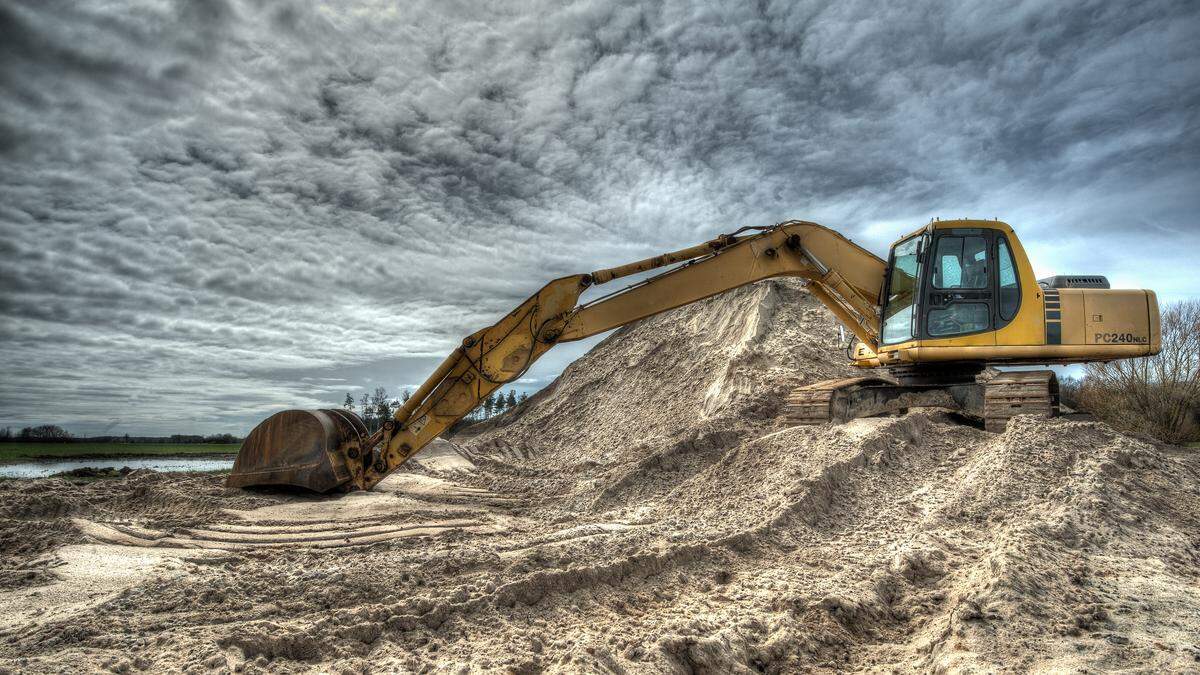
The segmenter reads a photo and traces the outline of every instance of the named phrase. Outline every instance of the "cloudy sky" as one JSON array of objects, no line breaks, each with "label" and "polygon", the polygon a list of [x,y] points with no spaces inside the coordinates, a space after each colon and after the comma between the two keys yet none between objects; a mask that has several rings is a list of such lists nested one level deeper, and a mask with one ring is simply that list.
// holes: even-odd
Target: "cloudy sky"
[{"label": "cloudy sky", "polygon": [[[504,313],[546,280],[681,247],[742,226],[804,217],[839,229],[876,251],[933,217],[999,217],[1016,226],[1040,273],[1104,273],[1117,285],[1155,288],[1165,300],[1200,296],[1200,2],[1021,3],[735,2],[272,2],[265,0],[6,0],[0,14],[0,425],[58,422],[78,433],[246,432],[278,408],[327,406],[362,388],[413,386],[460,338]],[[547,357],[522,386],[537,389],[581,351],[576,346]]]}]

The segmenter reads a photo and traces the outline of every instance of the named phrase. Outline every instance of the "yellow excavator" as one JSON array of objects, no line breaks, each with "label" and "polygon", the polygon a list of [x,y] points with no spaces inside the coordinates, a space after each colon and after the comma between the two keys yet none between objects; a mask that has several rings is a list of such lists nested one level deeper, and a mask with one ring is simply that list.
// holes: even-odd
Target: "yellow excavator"
[{"label": "yellow excavator", "polygon": [[[1153,290],[1112,290],[1104,276],[1056,276],[1038,281],[1015,231],[1002,221],[939,219],[895,242],[886,262],[832,230],[812,222],[790,221],[773,226],[745,228],[696,246],[617,267],[555,279],[494,324],[469,336],[373,434],[355,413],[343,409],[281,411],[261,423],[246,438],[227,482],[229,486],[292,485],[318,491],[370,489],[503,385],[520,377],[534,361],[556,344],[578,340],[765,278],[791,276],[806,280],[808,288],[858,339],[848,354],[853,365],[874,372],[867,376],[811,384],[794,391],[787,401],[785,419],[790,424],[818,424],[902,412],[913,406],[945,406],[998,431],[1016,414],[1057,415],[1059,386],[1051,370],[994,370],[986,366],[1080,363],[1154,355],[1160,350],[1159,311]],[[667,270],[581,305],[580,296],[588,288],[659,268]]]}]

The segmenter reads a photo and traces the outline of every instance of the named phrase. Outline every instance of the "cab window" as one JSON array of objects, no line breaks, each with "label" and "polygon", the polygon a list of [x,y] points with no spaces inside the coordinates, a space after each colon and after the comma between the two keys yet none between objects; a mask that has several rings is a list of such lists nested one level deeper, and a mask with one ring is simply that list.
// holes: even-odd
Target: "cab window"
[{"label": "cab window", "polygon": [[1014,259],[1005,239],[1002,235],[997,238],[998,258],[997,262],[998,268],[999,300],[998,307],[1000,318],[1004,321],[1011,321],[1015,316],[1020,303],[1020,294]]},{"label": "cab window", "polygon": [[891,269],[888,281],[888,296],[886,300],[882,337],[884,344],[893,344],[912,339],[915,335],[916,302],[919,290],[922,267],[919,255],[922,237],[918,235],[900,243],[893,247]]},{"label": "cab window", "polygon": [[928,314],[928,331],[930,336],[941,337],[981,331],[990,328],[988,304],[984,303],[959,303],[951,304],[943,308],[931,309]]},{"label": "cab window", "polygon": [[943,236],[938,239],[932,276],[933,287],[937,289],[982,289],[988,286],[988,260],[986,238],[978,236]]}]

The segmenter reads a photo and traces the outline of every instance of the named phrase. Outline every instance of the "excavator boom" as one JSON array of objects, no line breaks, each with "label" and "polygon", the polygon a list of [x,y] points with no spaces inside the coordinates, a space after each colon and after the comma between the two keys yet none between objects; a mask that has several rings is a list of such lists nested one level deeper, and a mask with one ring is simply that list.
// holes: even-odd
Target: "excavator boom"
[{"label": "excavator boom", "polygon": [[[878,345],[878,302],[886,263],[832,230],[808,221],[789,221],[769,228],[746,228],[696,246],[617,267],[555,279],[494,324],[465,338],[405,403],[375,433],[367,433],[360,420],[345,411],[283,411],[263,422],[248,435],[227,483],[231,486],[288,484],[323,492],[335,489],[370,489],[503,385],[520,377],[533,362],[557,343],[582,339],[731,289],[771,277],[792,276],[807,279],[811,291],[865,344]],[[591,286],[673,265],[677,266],[611,294],[580,305],[580,295]]]}]

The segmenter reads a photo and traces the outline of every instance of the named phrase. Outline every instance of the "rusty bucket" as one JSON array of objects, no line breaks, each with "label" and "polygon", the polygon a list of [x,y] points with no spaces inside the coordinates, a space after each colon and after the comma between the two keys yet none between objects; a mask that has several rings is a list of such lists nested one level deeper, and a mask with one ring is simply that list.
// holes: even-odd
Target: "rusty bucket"
[{"label": "rusty bucket", "polygon": [[368,435],[366,426],[354,412],[340,409],[288,410],[273,415],[253,429],[242,445],[226,484],[229,488],[268,485],[288,485],[301,487],[322,493],[350,485],[355,467],[351,467],[349,454],[357,456],[357,451],[346,452],[348,446],[355,448]]}]

